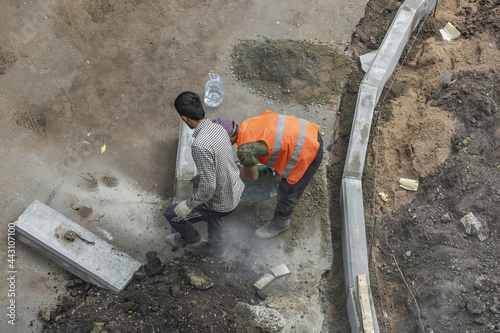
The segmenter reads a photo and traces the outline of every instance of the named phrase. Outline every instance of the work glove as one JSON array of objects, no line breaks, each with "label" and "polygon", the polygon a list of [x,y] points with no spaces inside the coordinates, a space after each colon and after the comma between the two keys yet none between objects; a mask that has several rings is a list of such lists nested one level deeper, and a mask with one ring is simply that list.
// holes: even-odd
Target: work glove
[{"label": "work glove", "polygon": [[192,209],[188,208],[187,204],[187,200],[183,200],[185,201],[181,201],[174,209],[174,213],[178,216],[184,219],[191,213]]}]

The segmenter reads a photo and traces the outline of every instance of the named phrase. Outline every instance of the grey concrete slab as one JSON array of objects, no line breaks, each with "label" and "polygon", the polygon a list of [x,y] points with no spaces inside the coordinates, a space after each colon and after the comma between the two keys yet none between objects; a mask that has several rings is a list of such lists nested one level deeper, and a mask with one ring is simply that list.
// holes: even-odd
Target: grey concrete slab
[{"label": "grey concrete slab", "polygon": [[394,19],[386,35],[379,48],[371,67],[366,74],[363,82],[377,87],[378,89],[375,99],[378,101],[383,90],[386,82],[392,74],[397,64],[403,50],[413,29],[413,20],[415,12],[403,4]]},{"label": "grey concrete slab", "polygon": [[[116,291],[122,290],[131,280],[136,270],[141,266],[140,262],[132,258],[105,241],[36,199],[24,212],[15,223],[17,238],[70,272],[84,280],[98,286]],[[69,229],[92,244],[84,242],[81,238],[77,237],[72,241],[68,240],[65,235]]]},{"label": "grey concrete slab", "polygon": [[375,97],[377,93],[377,87],[364,83],[362,83],[359,90],[354,118],[351,130],[349,145],[346,157],[343,178],[350,178],[361,179],[363,171],[368,141],[371,128],[371,122],[373,115],[373,111],[376,105],[377,101]]},{"label": "grey concrete slab", "polygon": [[360,180],[350,179],[343,179],[342,184],[341,206],[344,223],[342,231],[342,236],[343,254],[344,258],[349,264],[344,267],[344,274],[346,283],[348,288],[356,285],[358,274],[365,274],[369,280],[369,274],[367,254],[366,231],[364,213],[364,209],[359,209],[358,202],[362,200],[362,184]]}]

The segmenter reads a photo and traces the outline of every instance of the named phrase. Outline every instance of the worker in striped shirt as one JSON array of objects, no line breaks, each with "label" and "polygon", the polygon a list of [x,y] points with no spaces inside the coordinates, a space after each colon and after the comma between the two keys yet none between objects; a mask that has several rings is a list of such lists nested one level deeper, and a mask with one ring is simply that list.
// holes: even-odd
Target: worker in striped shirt
[{"label": "worker in striped shirt", "polygon": [[[193,136],[194,140],[191,147],[191,153],[197,169],[199,181],[190,198],[179,203],[170,205],[164,210],[164,216],[176,232],[167,236],[166,242],[175,247],[183,247],[190,244],[193,249],[211,256],[222,257],[224,253],[223,240],[223,217],[232,213],[239,203],[244,187],[239,170],[234,161],[232,147],[227,133],[223,127],[210,121],[206,116],[199,96],[195,93],[187,91],[182,93],[176,98],[174,105],[181,118],[190,128],[194,129]],[[201,236],[192,224],[206,220],[208,233],[208,240],[201,240]]]}]

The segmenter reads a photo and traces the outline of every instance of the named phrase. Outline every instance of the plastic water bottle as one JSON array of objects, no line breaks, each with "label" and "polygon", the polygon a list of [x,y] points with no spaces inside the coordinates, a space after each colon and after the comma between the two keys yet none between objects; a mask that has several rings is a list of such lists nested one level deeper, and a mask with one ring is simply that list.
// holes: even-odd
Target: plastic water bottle
[{"label": "plastic water bottle", "polygon": [[218,75],[219,74],[209,73],[209,79],[206,83],[205,88],[204,101],[208,106],[212,107],[216,107],[220,105],[223,99],[224,95],[224,82],[223,78]]}]

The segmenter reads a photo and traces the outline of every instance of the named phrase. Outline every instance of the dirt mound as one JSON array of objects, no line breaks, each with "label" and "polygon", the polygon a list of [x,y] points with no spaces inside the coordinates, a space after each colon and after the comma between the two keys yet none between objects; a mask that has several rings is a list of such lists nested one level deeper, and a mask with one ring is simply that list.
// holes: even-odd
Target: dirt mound
[{"label": "dirt mound", "polygon": [[239,303],[254,304],[258,298],[252,285],[259,277],[240,263],[246,258],[229,262],[204,258],[186,251],[183,255],[162,263],[155,253],[147,253],[148,261],[124,290],[118,293],[92,286],[78,279],[70,280],[67,287],[70,295],[61,299],[59,305],[53,309],[42,308],[40,315],[47,322],[43,332],[97,332],[104,328],[116,332],[252,332],[257,330],[248,324],[251,320],[250,312]]},{"label": "dirt mound", "polygon": [[279,100],[285,103],[295,103],[303,105],[314,103],[328,103],[335,96],[339,95],[351,71],[353,61],[334,47],[333,44],[316,43],[304,41],[290,40],[245,40],[234,46],[232,54],[233,66],[233,71],[238,79],[248,84],[257,92],[271,98]]}]

